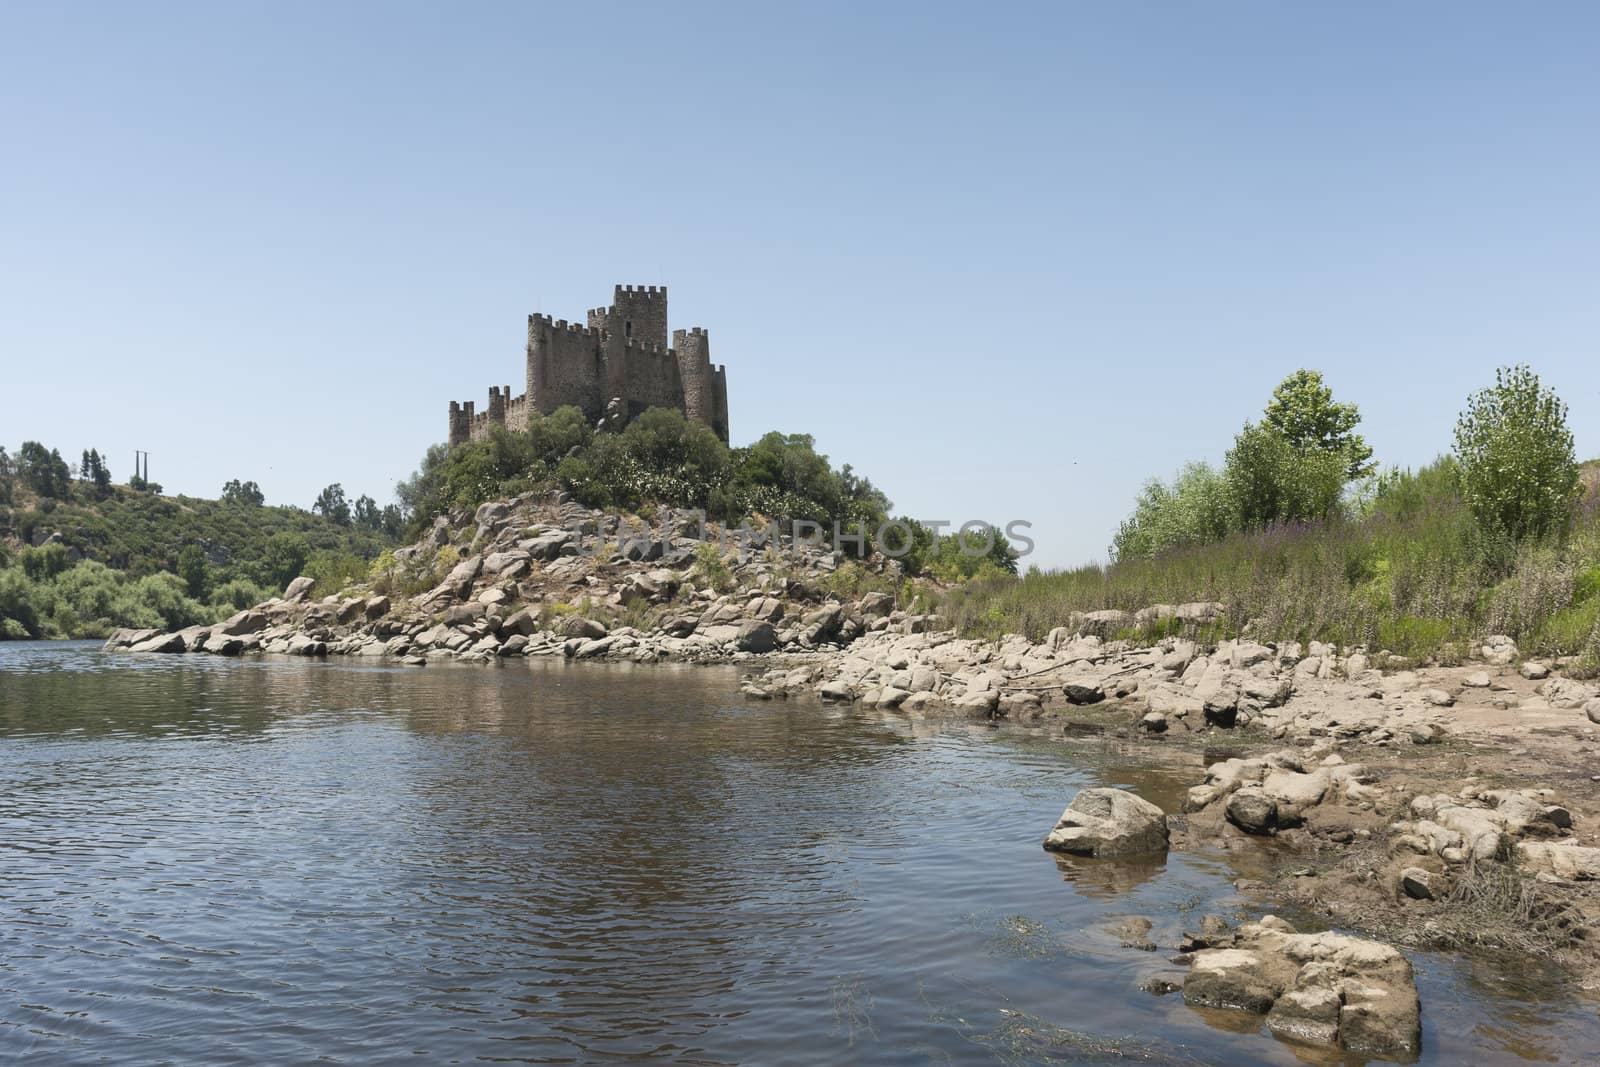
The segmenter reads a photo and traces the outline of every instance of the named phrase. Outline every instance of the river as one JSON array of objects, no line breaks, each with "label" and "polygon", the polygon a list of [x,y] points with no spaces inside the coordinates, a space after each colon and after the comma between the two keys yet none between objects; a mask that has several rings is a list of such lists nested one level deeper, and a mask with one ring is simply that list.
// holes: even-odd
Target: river
[{"label": "river", "polygon": [[[1339,1063],[1271,1039],[1255,1017],[1200,1012],[1136,989],[1143,977],[1172,972],[1170,945],[1209,911],[1233,920],[1258,915],[1233,888],[1235,856],[1174,853],[1154,865],[1056,859],[1039,842],[1074,792],[1087,785],[1126,786],[1173,811],[1189,777],[1028,733],[797,702],[745,703],[733,669],[526,662],[405,668],[296,660],[110,655],[84,643],[0,643],[0,1062],[253,1064],[424,1062],[775,1064]],[[1423,1000],[1424,1063],[1593,1062],[1596,1004],[1539,968],[1412,952]],[[1111,928],[1124,916],[1150,917],[1161,952],[1125,949]]]}]

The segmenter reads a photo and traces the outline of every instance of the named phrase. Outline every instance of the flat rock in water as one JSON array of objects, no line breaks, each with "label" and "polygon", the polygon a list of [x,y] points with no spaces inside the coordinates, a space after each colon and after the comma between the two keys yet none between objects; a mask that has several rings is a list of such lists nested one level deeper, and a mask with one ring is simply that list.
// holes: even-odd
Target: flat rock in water
[{"label": "flat rock in water", "polygon": [[1302,1043],[1337,1047],[1351,1052],[1390,1059],[1414,1058],[1420,1047],[1420,1005],[1410,962],[1392,946],[1334,933],[1298,934],[1287,922],[1270,915],[1259,921],[1242,927],[1230,946],[1199,950],[1191,958],[1191,972],[1183,987],[1184,1002],[1199,1007],[1235,1009],[1265,1015],[1268,1027],[1277,1037]]}]

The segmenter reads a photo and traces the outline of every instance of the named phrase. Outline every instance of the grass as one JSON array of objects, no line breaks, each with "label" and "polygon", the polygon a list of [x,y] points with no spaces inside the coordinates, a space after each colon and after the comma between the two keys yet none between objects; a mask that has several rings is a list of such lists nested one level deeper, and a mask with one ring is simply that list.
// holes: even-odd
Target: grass
[{"label": "grass", "polygon": [[[1482,531],[1455,492],[1447,470],[1440,465],[1401,478],[1373,503],[1370,514],[1231,535],[1216,543],[1178,548],[1157,556],[1051,572],[1032,572],[1019,579],[975,580],[950,592],[942,610],[967,636],[991,637],[1018,632],[1037,642],[1054,627],[1070,625],[1073,613],[1113,608],[1131,612],[1156,604],[1215,601],[1225,605],[1224,619],[1199,636],[1215,639],[1245,632],[1261,640],[1318,640],[1385,650],[1417,661],[1457,661],[1486,634],[1504,633],[1541,655],[1574,655],[1600,667],[1600,489],[1592,488],[1569,533],[1545,541],[1513,545]],[[1171,621],[1123,631],[1116,636],[1148,641],[1176,632]]]}]

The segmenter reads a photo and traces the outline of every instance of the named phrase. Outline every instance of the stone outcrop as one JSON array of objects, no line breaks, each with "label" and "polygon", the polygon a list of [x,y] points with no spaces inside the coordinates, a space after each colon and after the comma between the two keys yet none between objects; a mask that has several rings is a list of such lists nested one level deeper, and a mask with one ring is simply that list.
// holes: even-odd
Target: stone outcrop
[{"label": "stone outcrop", "polygon": [[1420,1005],[1411,964],[1401,953],[1389,945],[1330,932],[1302,934],[1280,918],[1270,915],[1241,928],[1229,944],[1195,950],[1190,959],[1190,972],[1183,985],[1184,1002],[1197,1007],[1233,1009],[1263,1015],[1273,1035],[1299,1043],[1337,1047],[1349,1052],[1397,1060],[1410,1060],[1421,1050]]},{"label": "stone outcrop", "polygon": [[1311,812],[1326,802],[1370,806],[1375,795],[1370,774],[1363,764],[1349,764],[1327,745],[1307,750],[1285,749],[1254,758],[1233,758],[1210,765],[1204,782],[1190,789],[1185,799],[1185,811],[1198,812],[1220,803],[1227,821],[1247,833],[1265,835],[1304,825]]},{"label": "stone outcrop", "polygon": [[1111,788],[1094,788],[1081,791],[1071,802],[1043,842],[1046,850],[1103,858],[1165,852],[1169,836],[1166,814],[1159,807],[1127,791]]}]

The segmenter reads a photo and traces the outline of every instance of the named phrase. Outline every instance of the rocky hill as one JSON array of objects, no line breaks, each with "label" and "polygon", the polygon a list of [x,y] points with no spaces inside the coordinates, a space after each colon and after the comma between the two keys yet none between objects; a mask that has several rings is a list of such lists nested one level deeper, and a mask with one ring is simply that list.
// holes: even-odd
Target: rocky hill
[{"label": "rocky hill", "polygon": [[794,538],[774,524],[746,536],[705,521],[695,512],[664,510],[649,522],[636,516],[615,517],[573,503],[563,495],[527,496],[482,504],[474,513],[440,516],[422,540],[380,558],[375,580],[318,600],[310,599],[311,581],[299,577],[280,595],[219,623],[169,632],[119,630],[106,647],[142,651],[367,656],[424,664],[431,659],[485,660],[494,657],[562,655],[578,658],[717,660],[744,654],[840,648],[871,632],[915,633],[935,625],[924,593],[916,592],[892,560],[849,561],[839,552]]}]

